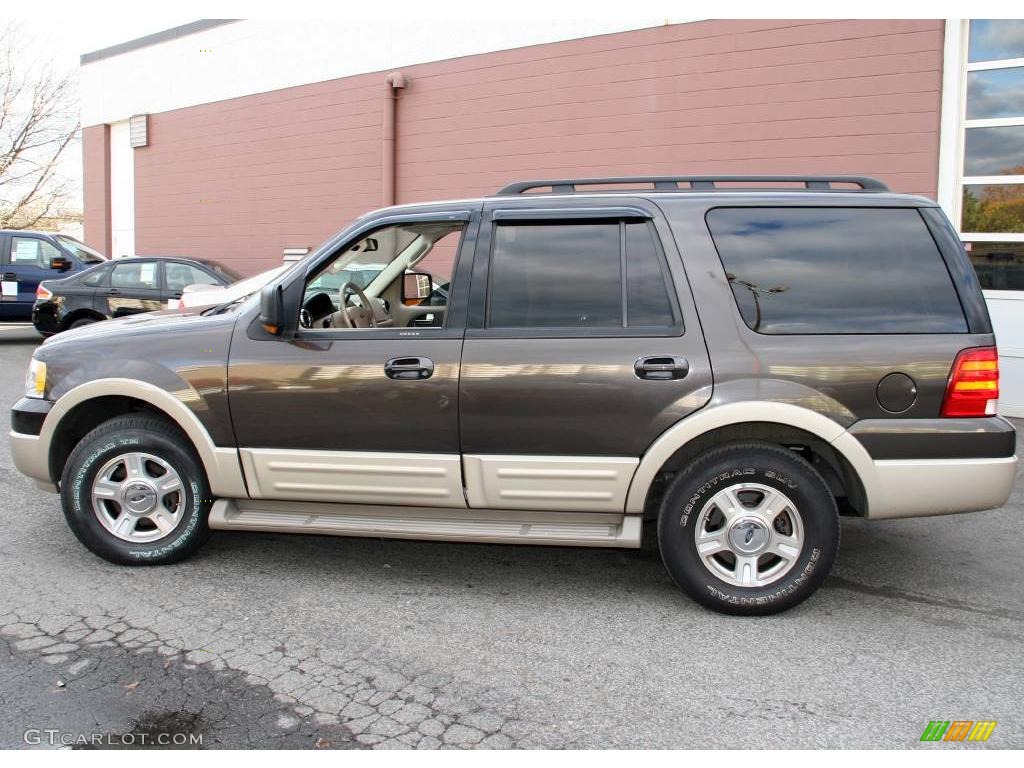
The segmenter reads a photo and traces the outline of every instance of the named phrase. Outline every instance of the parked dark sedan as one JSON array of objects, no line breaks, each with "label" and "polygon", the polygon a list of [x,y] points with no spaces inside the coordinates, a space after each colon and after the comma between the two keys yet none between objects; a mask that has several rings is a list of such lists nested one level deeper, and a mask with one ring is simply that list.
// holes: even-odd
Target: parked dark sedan
[{"label": "parked dark sedan", "polygon": [[63,279],[43,281],[39,284],[32,313],[33,324],[44,337],[90,323],[164,308],[168,299],[180,297],[185,286],[195,284],[226,285],[239,279],[239,274],[210,260],[155,257],[134,257],[115,260]]}]

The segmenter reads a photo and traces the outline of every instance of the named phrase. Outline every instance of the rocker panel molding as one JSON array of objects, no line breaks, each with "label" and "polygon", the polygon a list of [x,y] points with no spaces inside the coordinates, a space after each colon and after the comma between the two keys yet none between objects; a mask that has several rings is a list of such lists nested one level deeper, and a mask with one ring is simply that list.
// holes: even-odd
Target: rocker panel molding
[{"label": "rocker panel molding", "polygon": [[487,455],[463,455],[463,464],[467,499],[471,508],[574,511],[583,512],[623,512],[629,485],[638,464],[638,458]]},{"label": "rocker panel molding", "polygon": [[243,448],[240,453],[250,497],[257,498],[347,503],[466,508],[462,485],[459,455],[404,453],[316,451]]}]

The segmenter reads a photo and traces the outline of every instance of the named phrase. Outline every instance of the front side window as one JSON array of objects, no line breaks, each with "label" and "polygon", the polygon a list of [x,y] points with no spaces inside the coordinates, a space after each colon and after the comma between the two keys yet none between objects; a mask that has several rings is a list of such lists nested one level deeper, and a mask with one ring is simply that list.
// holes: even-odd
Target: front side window
[{"label": "front side window", "polygon": [[47,241],[38,238],[14,236],[11,241],[10,263],[15,266],[37,266],[43,268],[50,268],[52,259],[63,258],[63,254],[57,248]]},{"label": "front side window", "polygon": [[[412,222],[378,229],[347,246],[307,279],[299,325],[309,329],[355,329],[424,326],[441,327],[446,319],[448,292],[454,262],[465,223],[449,222]],[[419,297],[413,302],[404,301],[405,274],[413,271],[422,275],[432,289],[428,296]],[[435,312],[419,306],[423,299],[436,295],[444,299],[429,305]]]},{"label": "front side window", "polygon": [[168,261],[165,265],[165,278],[168,290],[174,292],[181,292],[187,285],[221,285],[220,281],[207,272],[191,265]]},{"label": "front side window", "polygon": [[707,222],[742,318],[752,330],[768,334],[966,333],[966,321],[948,269],[922,217],[916,209],[856,208],[718,208],[707,213]]},{"label": "front side window", "polygon": [[131,262],[127,263],[114,264],[110,282],[111,288],[122,289],[158,289],[157,262]]},{"label": "front side window", "polygon": [[678,326],[678,313],[668,291],[667,273],[652,228],[648,222],[590,221],[582,222],[521,222],[496,224],[490,268],[487,327],[498,329],[561,329],[672,328]]}]

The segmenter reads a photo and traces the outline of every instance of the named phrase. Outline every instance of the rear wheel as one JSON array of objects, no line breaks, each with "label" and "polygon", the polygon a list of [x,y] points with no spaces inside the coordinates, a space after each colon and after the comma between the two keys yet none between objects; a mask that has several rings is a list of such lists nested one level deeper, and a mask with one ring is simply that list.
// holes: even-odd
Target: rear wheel
[{"label": "rear wheel", "polygon": [[748,443],[725,446],[700,457],[679,473],[667,491],[659,514],[658,537],[664,564],[675,581],[688,595],[707,607],[729,614],[764,615],[783,611],[803,601],[817,589],[830,571],[838,549],[840,528],[835,500],[826,483],[809,463],[791,451],[770,444]]},{"label": "rear wheel", "polygon": [[111,562],[127,565],[171,563],[188,556],[202,545],[209,536],[207,521],[210,503],[210,490],[201,464],[184,435],[162,419],[146,416],[122,416],[106,422],[87,434],[70,455],[62,474],[61,493],[65,516],[76,537],[94,553]]}]

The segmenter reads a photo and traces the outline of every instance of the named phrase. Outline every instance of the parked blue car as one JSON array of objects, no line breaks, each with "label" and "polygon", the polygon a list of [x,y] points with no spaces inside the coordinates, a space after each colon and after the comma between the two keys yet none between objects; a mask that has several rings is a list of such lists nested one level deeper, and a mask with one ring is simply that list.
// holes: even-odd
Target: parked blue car
[{"label": "parked blue car", "polygon": [[0,230],[0,320],[31,320],[38,285],[43,280],[64,277],[107,261],[107,257],[99,253],[72,237],[54,233],[20,230]]}]

